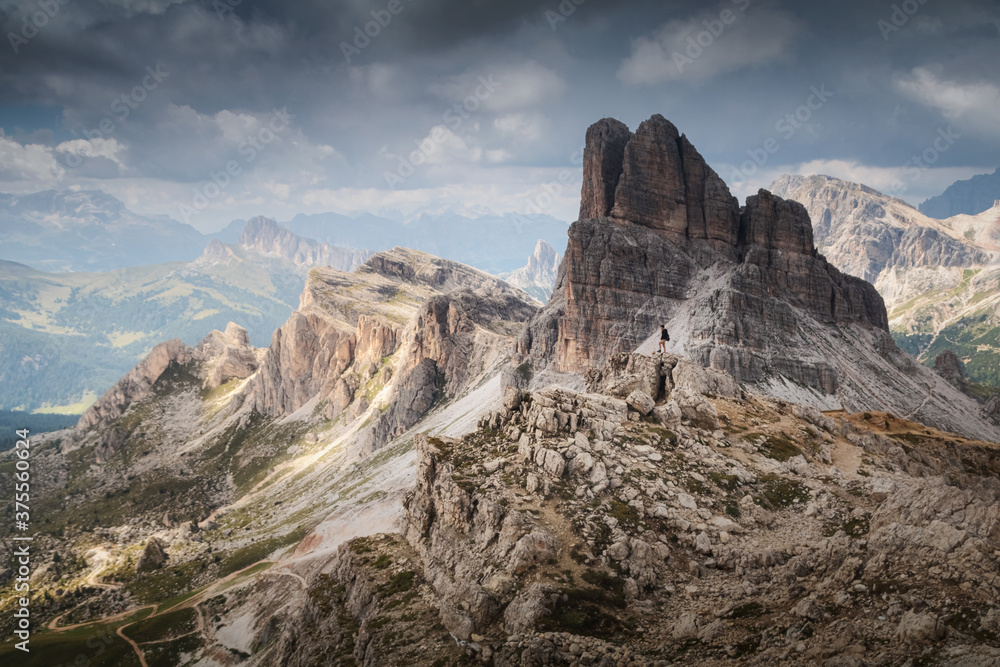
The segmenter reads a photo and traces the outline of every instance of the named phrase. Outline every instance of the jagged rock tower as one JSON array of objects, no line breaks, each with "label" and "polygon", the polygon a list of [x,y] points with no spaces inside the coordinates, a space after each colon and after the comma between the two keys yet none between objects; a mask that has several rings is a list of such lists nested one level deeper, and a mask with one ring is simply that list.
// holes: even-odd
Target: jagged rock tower
[{"label": "jagged rock tower", "polygon": [[[634,134],[618,120],[603,119],[587,130],[580,217],[570,228],[568,246],[551,299],[526,328],[519,341],[517,362],[531,364],[536,378],[581,373],[603,366],[613,355],[637,351],[653,353],[660,323],[670,325],[673,352],[687,355],[704,366],[726,371],[740,382],[761,391],[828,408],[884,409],[917,416],[954,430],[962,424],[951,404],[960,399],[946,388],[936,387],[932,373],[898,350],[889,333],[884,302],[872,284],[837,271],[814,247],[812,225],[805,207],[762,190],[741,208],[725,184],[675,126],[658,114],[641,124]],[[962,404],[957,412],[979,415],[973,404]],[[986,435],[978,426],[970,430]]]}]

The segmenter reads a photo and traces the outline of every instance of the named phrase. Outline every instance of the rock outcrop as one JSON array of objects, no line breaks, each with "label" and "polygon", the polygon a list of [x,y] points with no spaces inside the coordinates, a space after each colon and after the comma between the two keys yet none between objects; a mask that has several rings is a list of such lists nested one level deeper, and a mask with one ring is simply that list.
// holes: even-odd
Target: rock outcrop
[{"label": "rock outcrop", "polygon": [[[888,409],[908,414],[915,410],[938,425],[961,431],[963,418],[947,418],[953,393],[922,400],[935,386],[934,378],[900,351],[891,339],[884,302],[872,285],[838,270],[816,251],[809,215],[804,207],[763,190],[748,198],[743,209],[684,136],[662,116],[654,116],[629,137],[617,123],[604,119],[588,132],[581,212],[588,216],[571,225],[568,244],[553,294],[519,339],[517,364],[529,364],[537,383],[548,381],[551,373],[577,375],[603,367],[614,355],[654,351],[659,324],[668,324],[672,339],[670,348],[758,390],[791,397],[823,408]],[[994,432],[976,416],[970,433],[992,438]],[[979,415],[979,409],[960,398],[964,415]],[[622,156],[621,172],[612,165],[620,151]]]},{"label": "rock outcrop", "polygon": [[205,378],[205,385],[210,388],[219,386],[233,379],[245,379],[254,373],[259,365],[257,356],[251,346],[246,328],[230,321],[224,332],[212,331],[194,350],[191,357],[205,364],[202,373]]},{"label": "rock outcrop", "polygon": [[954,352],[950,350],[946,350],[937,356],[934,362],[934,370],[946,380],[950,384],[963,393],[968,393],[969,389],[968,383],[965,377],[962,362]]},{"label": "rock outcrop", "polygon": [[136,573],[139,574],[145,572],[162,568],[169,558],[164,548],[164,544],[157,538],[153,537],[148,540],[136,564]]},{"label": "rock outcrop", "polygon": [[455,395],[470,380],[503,357],[503,352],[522,324],[537,311],[525,293],[496,278],[466,266],[407,249],[399,248],[374,255],[365,265],[350,273],[318,268],[311,272],[299,308],[276,333],[249,391],[254,411],[273,416],[289,415],[310,403],[332,421],[350,408],[352,418],[364,413],[377,401],[382,410],[374,410],[368,431],[357,440],[366,449],[374,448],[416,423],[439,397]]},{"label": "rock outcrop", "polygon": [[[998,556],[1000,486],[995,479],[995,445],[969,442],[963,449],[968,473],[946,480],[957,469],[947,453],[950,437],[883,413],[832,417],[781,401],[704,394],[725,385],[721,375],[672,356],[661,362],[633,354],[615,361],[604,374],[590,376],[597,388],[615,386],[621,395],[629,378],[645,387],[676,384],[659,390],[659,400],[698,400],[727,427],[701,424],[694,414],[667,424],[646,413],[646,389],[632,389],[633,401],[554,388],[528,394],[509,388],[496,412],[482,419],[477,431],[459,439],[417,437],[418,482],[407,500],[403,536],[412,547],[442,624],[476,658],[498,665],[658,664],[656,658],[691,664],[857,665],[863,660],[899,664],[937,644],[970,664],[985,664],[996,651]],[[841,456],[846,447],[859,453],[852,461]]]},{"label": "rock outcrop", "polygon": [[626,125],[614,119],[606,118],[594,124],[587,130],[583,168],[583,184],[579,219],[586,219],[609,216],[614,205],[615,194],[623,169],[626,147],[632,138],[632,133]]}]

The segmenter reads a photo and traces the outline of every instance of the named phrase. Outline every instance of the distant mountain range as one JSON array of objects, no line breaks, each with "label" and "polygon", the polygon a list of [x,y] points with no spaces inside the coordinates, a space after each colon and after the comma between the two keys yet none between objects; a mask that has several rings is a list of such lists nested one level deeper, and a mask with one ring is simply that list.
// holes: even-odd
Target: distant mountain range
[{"label": "distant mountain range", "polygon": [[404,223],[372,215],[364,215],[354,218],[332,213],[307,215],[301,214],[284,224],[290,230],[301,236],[340,246],[363,248],[377,252],[399,246],[410,248],[469,265],[494,274],[514,271],[522,267],[526,257],[532,254],[538,239],[543,239],[560,253],[566,246],[568,224],[551,217],[539,215],[521,216],[514,214],[488,215],[472,218],[459,214],[446,212],[434,215],[424,214]]},{"label": "distant mountain range", "polygon": [[[123,202],[101,191],[49,191],[26,195],[0,194],[0,259],[16,262],[44,271],[81,271],[98,272],[168,262],[188,262],[198,257],[212,239],[231,244],[239,243],[248,221],[236,220],[220,231],[208,235],[166,216],[143,216],[130,211]],[[543,239],[559,252],[565,247],[568,224],[545,215],[524,216],[443,208],[396,220],[367,213],[352,217],[334,213],[298,215],[282,226],[293,234],[340,248],[362,249],[375,252],[402,246],[424,251],[496,274],[517,270],[534,250],[537,239]]]},{"label": "distant mountain range", "polygon": [[976,215],[993,207],[995,202],[1000,200],[1000,167],[991,174],[978,175],[966,180],[959,181],[951,185],[941,195],[927,199],[919,207],[920,212],[932,218],[944,219],[957,215]]},{"label": "distant mountain range", "polygon": [[194,228],[166,216],[149,217],[133,213],[118,199],[101,191],[49,191],[26,195],[0,194],[0,259],[26,264],[43,271],[109,271],[121,268],[175,261],[188,261],[198,257],[208,240]]},{"label": "distant mountain range", "polygon": [[872,282],[885,300],[892,334],[900,347],[930,365],[940,353],[951,348],[963,361],[970,379],[978,383],[1000,386],[1000,203],[976,215],[959,215],[943,220],[928,217],[905,202],[865,186],[825,176],[782,176],[770,187],[776,195],[803,203],[813,220],[816,243],[822,253],[842,271]]},{"label": "distant mountain range", "polygon": [[335,248],[296,236],[270,219],[251,219],[236,245],[213,239],[198,258],[189,262],[170,262],[97,273],[39,271],[22,264],[0,260],[0,409],[44,409],[78,413],[159,342],[174,337],[193,344],[214,329],[223,329],[233,320],[247,328],[252,345],[267,346],[273,333],[297,305],[309,269],[328,265],[345,271],[352,269],[369,257],[368,251]]}]

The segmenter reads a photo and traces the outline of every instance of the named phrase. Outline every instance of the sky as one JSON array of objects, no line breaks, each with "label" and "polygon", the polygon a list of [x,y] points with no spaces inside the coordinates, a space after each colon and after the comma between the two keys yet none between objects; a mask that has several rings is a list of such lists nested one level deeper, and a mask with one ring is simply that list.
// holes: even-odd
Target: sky
[{"label": "sky", "polygon": [[582,145],[587,126],[604,117],[616,117],[632,127],[658,112],[683,131],[741,200],[783,173],[825,174],[866,184],[915,204],[959,180],[1000,167],[1000,2],[960,0],[797,2],[750,0],[711,2],[613,0],[0,0],[0,191],[20,193],[51,189],[102,189],[144,214],[166,214],[210,232],[233,220],[263,214],[285,221],[298,213],[410,212],[444,210],[543,213],[571,222],[578,211]]}]

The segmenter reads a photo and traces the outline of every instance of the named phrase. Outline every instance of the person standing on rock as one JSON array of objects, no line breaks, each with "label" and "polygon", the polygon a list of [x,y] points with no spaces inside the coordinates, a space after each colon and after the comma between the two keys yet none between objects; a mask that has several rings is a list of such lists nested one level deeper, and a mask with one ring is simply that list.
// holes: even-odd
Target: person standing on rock
[{"label": "person standing on rock", "polygon": [[666,352],[666,344],[670,339],[669,334],[665,326],[666,325],[661,325],[661,334],[659,344],[659,352]]}]

